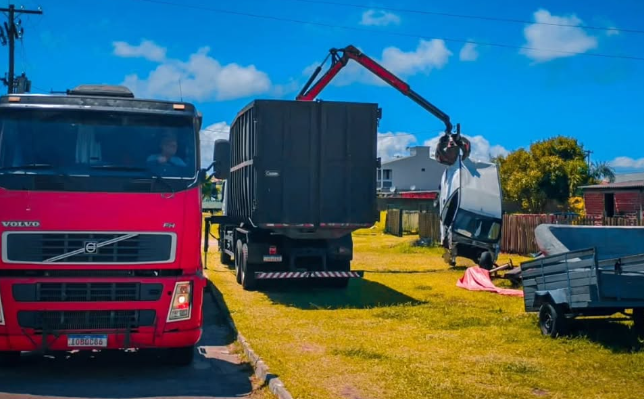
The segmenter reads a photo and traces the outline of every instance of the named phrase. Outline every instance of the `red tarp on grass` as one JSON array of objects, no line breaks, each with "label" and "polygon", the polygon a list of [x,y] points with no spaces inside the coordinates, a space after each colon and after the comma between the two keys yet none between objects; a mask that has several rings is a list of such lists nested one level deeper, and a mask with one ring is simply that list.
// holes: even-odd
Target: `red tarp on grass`
[{"label": "red tarp on grass", "polygon": [[514,289],[505,289],[496,287],[491,281],[489,271],[478,266],[477,266],[467,268],[463,277],[457,281],[457,287],[463,288],[468,290],[477,291],[485,291],[494,292],[502,295],[517,296],[523,297],[523,291]]}]

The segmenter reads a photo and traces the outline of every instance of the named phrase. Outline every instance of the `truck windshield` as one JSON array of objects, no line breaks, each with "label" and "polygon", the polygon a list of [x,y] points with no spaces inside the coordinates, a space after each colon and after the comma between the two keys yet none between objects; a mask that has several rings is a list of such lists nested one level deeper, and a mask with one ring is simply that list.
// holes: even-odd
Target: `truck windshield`
[{"label": "truck windshield", "polygon": [[453,231],[457,233],[472,239],[489,242],[497,241],[499,238],[501,230],[501,221],[498,219],[481,215],[461,209],[459,209],[456,217],[454,223]]},{"label": "truck windshield", "polygon": [[98,176],[158,176],[172,178],[193,178],[197,172],[196,157],[195,131],[190,117],[104,111],[50,110],[4,110],[0,112],[0,173],[6,172],[45,175],[55,172],[60,174],[91,177]]}]

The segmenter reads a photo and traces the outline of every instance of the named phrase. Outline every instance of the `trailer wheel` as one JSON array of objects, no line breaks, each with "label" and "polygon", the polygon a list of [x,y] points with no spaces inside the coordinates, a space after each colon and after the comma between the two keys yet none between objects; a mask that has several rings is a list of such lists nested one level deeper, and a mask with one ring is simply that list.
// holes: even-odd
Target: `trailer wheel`
[{"label": "trailer wheel", "polygon": [[19,351],[4,351],[0,352],[0,366],[4,367],[7,366],[15,366],[19,364],[21,357],[21,352]]},{"label": "trailer wheel", "polygon": [[539,323],[541,331],[544,336],[548,336],[554,338],[565,334],[567,330],[567,320],[564,315],[561,306],[555,305],[549,302],[544,302],[539,309]]},{"label": "trailer wheel", "polygon": [[248,265],[248,248],[247,244],[243,244],[241,258],[240,266],[241,272],[241,283],[244,290],[254,290],[256,284],[255,273],[254,275],[255,269],[254,265]]}]

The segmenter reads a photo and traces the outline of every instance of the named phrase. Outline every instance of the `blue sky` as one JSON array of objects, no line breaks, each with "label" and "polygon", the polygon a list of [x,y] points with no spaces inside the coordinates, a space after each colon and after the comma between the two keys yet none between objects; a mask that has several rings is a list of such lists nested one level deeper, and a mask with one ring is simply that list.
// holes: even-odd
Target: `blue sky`
[{"label": "blue sky", "polygon": [[[644,170],[644,111],[644,33],[546,25],[550,23],[636,30],[644,30],[644,1],[636,0],[603,1],[599,0],[536,1],[488,0],[421,1],[403,0],[328,0],[362,7],[307,3],[295,0],[243,0],[233,1],[170,0],[166,2],[209,8],[200,9],[134,0],[28,0],[14,3],[28,8],[43,7],[44,15],[23,16],[24,40],[16,45],[16,74],[25,71],[32,81],[32,92],[63,90],[84,83],[127,84],[137,95],[177,99],[182,94],[184,100],[194,102],[204,114],[204,155],[207,160],[213,140],[224,133],[238,110],[255,98],[277,98],[294,99],[313,66],[321,61],[331,47],[356,46],[407,81],[413,89],[448,114],[473,141],[475,155],[480,158],[528,146],[534,141],[561,134],[577,137],[592,153],[592,161],[609,161],[621,171]],[[408,146],[435,143],[443,123],[391,87],[380,84],[356,65],[350,64],[318,98],[329,100],[378,102],[383,109],[378,150],[384,158],[405,154]],[[503,18],[546,24],[516,23],[380,10],[381,7]],[[349,29],[317,26],[218,12],[214,9],[355,28]],[[575,55],[513,48],[464,44],[461,40],[580,53]],[[640,60],[587,56],[588,53],[640,57]],[[7,47],[0,53],[0,65],[7,65]]]}]

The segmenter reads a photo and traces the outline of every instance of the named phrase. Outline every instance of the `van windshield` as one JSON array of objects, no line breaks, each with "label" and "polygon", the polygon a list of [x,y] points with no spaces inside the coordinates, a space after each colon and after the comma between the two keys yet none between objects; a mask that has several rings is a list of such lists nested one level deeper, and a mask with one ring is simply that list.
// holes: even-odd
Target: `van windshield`
[{"label": "van windshield", "polygon": [[472,239],[489,242],[497,241],[499,239],[501,231],[501,220],[499,219],[485,216],[461,209],[459,209],[456,217],[454,223],[453,231],[457,233]]},{"label": "van windshield", "polygon": [[193,178],[197,172],[195,134],[192,119],[187,117],[104,111],[52,110],[4,110],[0,112],[0,174],[26,173],[45,176],[54,172],[69,175],[93,177],[98,176],[145,176],[152,175],[174,178]]}]

